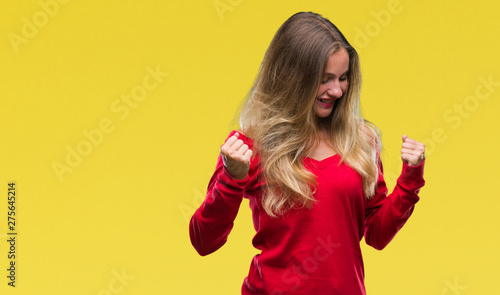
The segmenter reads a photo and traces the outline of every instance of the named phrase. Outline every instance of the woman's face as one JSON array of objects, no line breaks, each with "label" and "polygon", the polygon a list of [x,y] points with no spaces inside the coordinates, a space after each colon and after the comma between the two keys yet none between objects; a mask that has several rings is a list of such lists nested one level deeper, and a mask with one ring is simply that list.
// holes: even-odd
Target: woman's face
[{"label": "woman's face", "polygon": [[348,83],[347,76],[349,68],[349,56],[346,50],[347,49],[341,48],[335,52],[329,57],[321,82],[313,107],[314,114],[321,118],[326,118],[331,114],[335,101],[341,97],[348,87]]}]

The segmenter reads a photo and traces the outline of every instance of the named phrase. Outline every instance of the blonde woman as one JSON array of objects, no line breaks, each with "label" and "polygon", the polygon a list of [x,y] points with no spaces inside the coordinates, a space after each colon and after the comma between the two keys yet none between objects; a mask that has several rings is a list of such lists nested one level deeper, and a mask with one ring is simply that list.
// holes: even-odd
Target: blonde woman
[{"label": "blonde woman", "polygon": [[248,198],[256,231],[252,244],[262,252],[254,257],[249,272],[242,285],[242,294],[344,294],[349,295],[366,294],[364,283],[364,272],[360,241],[364,237],[367,244],[381,250],[389,243],[411,215],[419,198],[417,194],[423,185],[424,145],[404,135],[401,154],[402,172],[392,193],[387,195],[380,159],[380,134],[375,126],[362,118],[359,107],[361,80],[358,55],[339,30],[328,20],[315,13],[301,12],[290,17],[277,31],[266,53],[259,72],[240,116],[241,130],[231,132],[221,148],[215,172],[209,183],[206,199],[190,220],[190,236],[193,245],[200,255],[207,255],[219,249],[226,241],[243,198]]}]

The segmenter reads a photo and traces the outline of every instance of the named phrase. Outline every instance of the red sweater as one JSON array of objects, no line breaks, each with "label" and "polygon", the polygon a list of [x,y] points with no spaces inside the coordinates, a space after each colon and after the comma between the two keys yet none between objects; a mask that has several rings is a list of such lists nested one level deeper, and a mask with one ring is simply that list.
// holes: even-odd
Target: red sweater
[{"label": "red sweater", "polygon": [[[364,270],[360,242],[364,235],[367,244],[377,249],[382,249],[391,241],[413,212],[415,203],[419,200],[418,191],[424,185],[423,172],[424,162],[417,166],[409,166],[403,162],[403,170],[392,193],[387,196],[387,190],[383,177],[381,163],[375,196],[370,200],[366,200],[363,190],[361,176],[344,163],[339,165],[340,156],[335,155],[320,161],[305,157],[303,161],[306,168],[316,175],[317,190],[313,197],[317,200],[312,209],[293,209],[280,218],[272,218],[266,214],[261,205],[263,186],[258,156],[252,159],[249,174],[245,180],[236,180],[231,177],[224,167],[221,156],[219,156],[215,172],[210,180],[206,197],[202,205],[197,209],[190,222],[190,232],[191,242],[200,255],[207,255],[219,249],[226,242],[243,197],[248,198],[253,217],[253,221],[256,232],[252,242],[254,247],[262,251],[253,258],[248,276],[244,280],[242,287],[242,294],[334,294],[351,295],[366,294],[364,284]],[[240,134],[239,138],[252,148],[252,140]],[[232,131],[229,136],[236,132]]]}]

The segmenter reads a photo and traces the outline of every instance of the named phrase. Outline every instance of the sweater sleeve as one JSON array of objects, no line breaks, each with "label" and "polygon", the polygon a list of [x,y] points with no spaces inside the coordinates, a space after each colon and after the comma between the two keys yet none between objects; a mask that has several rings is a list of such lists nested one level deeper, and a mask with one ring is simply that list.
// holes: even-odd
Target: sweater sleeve
[{"label": "sweater sleeve", "polygon": [[418,193],[425,183],[423,176],[423,171],[425,160],[417,166],[411,166],[403,162],[402,172],[397,181],[397,183],[391,194],[387,195],[388,191],[383,176],[383,167],[379,158],[379,176],[374,197],[370,200],[366,201],[365,214],[365,229],[364,234],[366,243],[376,249],[380,250],[386,247],[396,234],[404,225],[414,210],[414,206],[419,200]]},{"label": "sweater sleeve", "polygon": [[[248,180],[249,176],[242,180],[237,180],[231,177],[223,165],[222,155],[219,155],[215,171],[209,182],[206,196],[204,201],[201,205],[195,212],[190,221],[189,228],[191,243],[199,254],[203,256],[213,253],[225,244],[228,236],[232,228],[245,192],[245,187]],[[230,135],[234,134],[234,130]]]}]

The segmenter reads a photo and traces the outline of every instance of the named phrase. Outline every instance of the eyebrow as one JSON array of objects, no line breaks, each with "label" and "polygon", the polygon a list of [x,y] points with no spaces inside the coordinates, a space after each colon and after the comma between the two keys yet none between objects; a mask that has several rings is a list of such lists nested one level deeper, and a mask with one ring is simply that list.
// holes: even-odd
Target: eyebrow
[{"label": "eyebrow", "polygon": [[[333,73],[325,72],[325,74],[323,75],[328,76],[335,76],[333,77],[337,76]],[[348,74],[349,70],[345,71],[345,72],[341,74],[341,76],[344,75]]]}]

